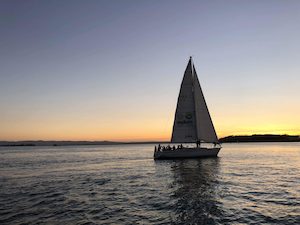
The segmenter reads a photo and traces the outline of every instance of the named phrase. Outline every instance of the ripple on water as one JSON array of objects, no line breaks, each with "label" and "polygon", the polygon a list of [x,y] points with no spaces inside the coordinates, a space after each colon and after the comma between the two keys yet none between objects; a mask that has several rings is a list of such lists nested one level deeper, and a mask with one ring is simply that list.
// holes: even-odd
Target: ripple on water
[{"label": "ripple on water", "polygon": [[35,147],[25,148],[17,148],[12,151],[8,148],[1,154],[0,169],[0,224],[138,224],[284,224],[293,225],[300,224],[300,166],[299,144],[289,145],[278,143],[273,145],[251,144],[224,145],[219,158],[213,159],[157,161],[152,161],[153,145],[94,146],[44,148]]}]

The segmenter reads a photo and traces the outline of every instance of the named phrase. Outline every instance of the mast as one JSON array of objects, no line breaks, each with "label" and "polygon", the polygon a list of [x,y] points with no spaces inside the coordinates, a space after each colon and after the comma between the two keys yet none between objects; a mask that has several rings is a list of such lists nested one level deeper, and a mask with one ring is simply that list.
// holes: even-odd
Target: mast
[{"label": "mast", "polygon": [[192,58],[192,56],[190,56],[191,65],[191,69],[193,82],[192,88],[193,96],[194,105],[195,121],[195,125],[194,123],[195,127],[196,135],[196,140],[194,141],[198,141],[199,139],[198,131],[197,126],[197,117],[196,106],[195,91],[195,71],[194,64]]}]

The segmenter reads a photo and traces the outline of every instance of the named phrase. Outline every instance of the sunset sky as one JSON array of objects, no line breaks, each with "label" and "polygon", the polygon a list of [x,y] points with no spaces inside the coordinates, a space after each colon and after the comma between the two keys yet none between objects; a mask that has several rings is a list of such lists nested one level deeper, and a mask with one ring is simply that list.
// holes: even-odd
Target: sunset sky
[{"label": "sunset sky", "polygon": [[25,1],[1,0],[0,8],[0,140],[112,140],[127,141],[166,140],[170,139],[179,88],[189,56],[193,56],[198,75],[218,136],[246,134],[300,134],[300,0],[259,0],[245,1],[241,0],[199,1],[137,1],[127,0],[87,1],[31,0]]}]

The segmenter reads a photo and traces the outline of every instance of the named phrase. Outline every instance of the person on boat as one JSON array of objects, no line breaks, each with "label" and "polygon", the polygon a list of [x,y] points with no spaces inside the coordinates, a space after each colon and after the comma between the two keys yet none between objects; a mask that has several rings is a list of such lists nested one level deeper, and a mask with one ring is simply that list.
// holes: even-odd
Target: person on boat
[{"label": "person on boat", "polygon": [[200,140],[197,140],[196,143],[197,148],[200,147]]},{"label": "person on boat", "polygon": [[162,150],[161,149],[161,145],[159,143],[158,147],[158,151]]},{"label": "person on boat", "polygon": [[175,150],[176,149],[175,144],[172,149]]}]

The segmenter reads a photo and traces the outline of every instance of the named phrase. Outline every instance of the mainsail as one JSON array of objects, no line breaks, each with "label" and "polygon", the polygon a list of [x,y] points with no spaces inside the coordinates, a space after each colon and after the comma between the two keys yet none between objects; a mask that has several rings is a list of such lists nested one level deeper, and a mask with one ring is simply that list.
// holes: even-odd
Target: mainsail
[{"label": "mainsail", "polygon": [[218,139],[208,110],[201,88],[194,66],[192,62],[192,58],[190,58],[182,81],[179,95],[177,105],[174,122],[172,135],[171,142],[176,142],[189,143],[197,141],[208,142],[212,142],[217,143]]},{"label": "mainsail", "polygon": [[180,92],[178,98],[177,106],[175,116],[172,135],[171,142],[193,142],[197,139],[196,120],[195,109],[195,105],[193,89],[192,63],[192,61],[190,60],[185,71],[183,79],[181,85]]}]

